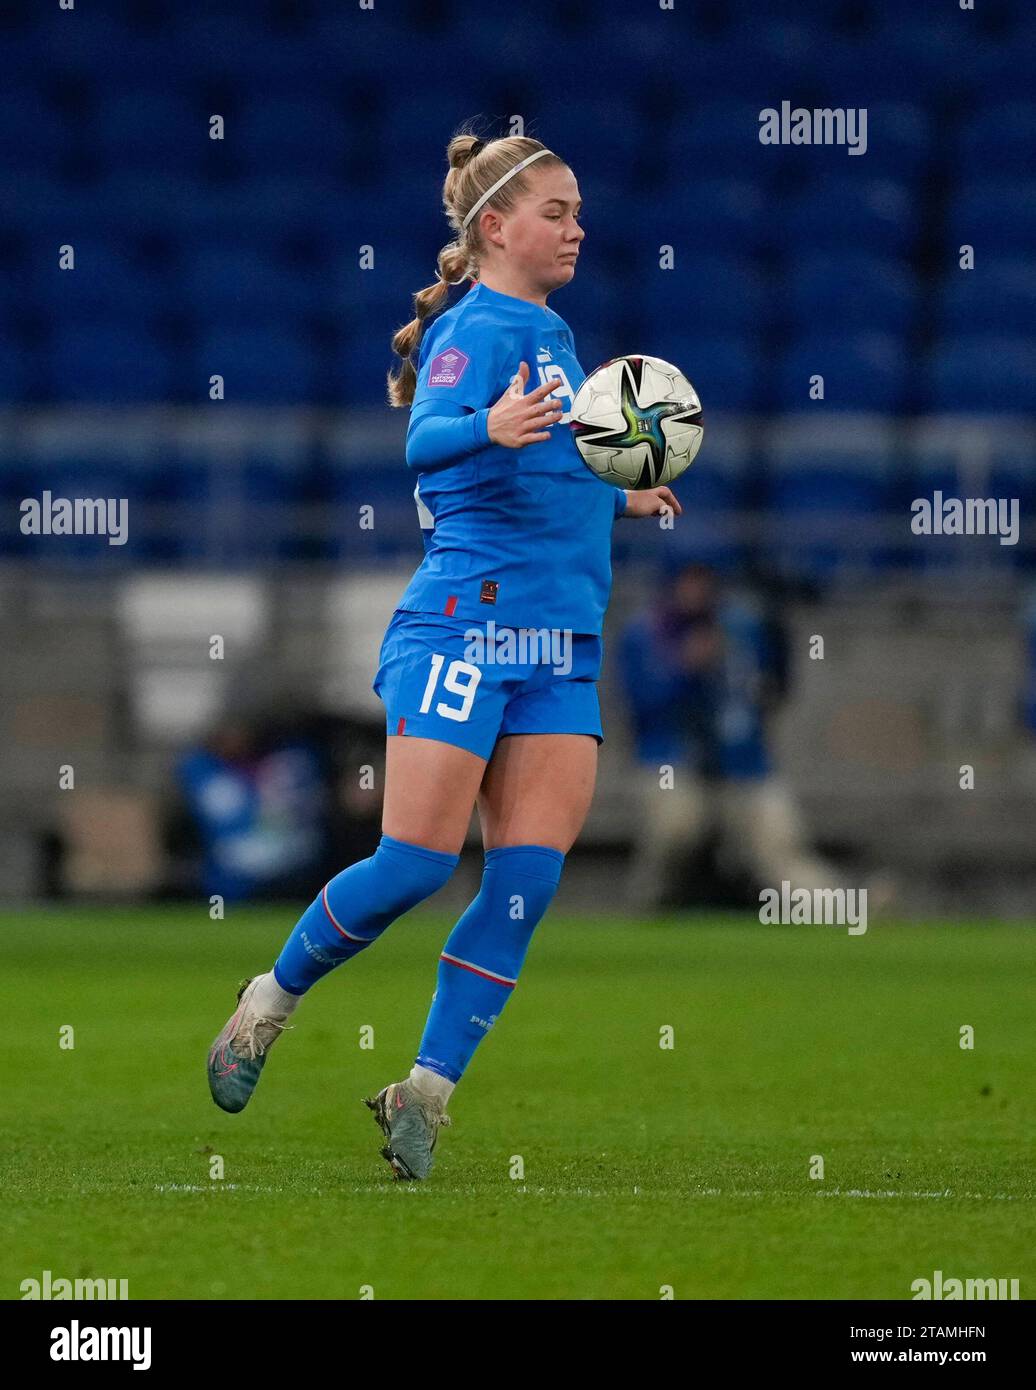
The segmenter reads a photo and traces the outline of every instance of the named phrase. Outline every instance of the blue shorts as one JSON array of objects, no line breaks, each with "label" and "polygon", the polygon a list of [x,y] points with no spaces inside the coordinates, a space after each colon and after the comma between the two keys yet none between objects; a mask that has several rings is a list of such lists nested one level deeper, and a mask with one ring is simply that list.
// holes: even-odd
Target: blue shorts
[{"label": "blue shorts", "polygon": [[373,688],[386,705],[386,733],[434,739],[462,747],[488,761],[498,738],[513,734],[587,734],[603,742],[596,682],[600,674],[602,647],[600,636],[575,634],[559,630],[497,627],[496,623],[397,610],[386,631]]}]

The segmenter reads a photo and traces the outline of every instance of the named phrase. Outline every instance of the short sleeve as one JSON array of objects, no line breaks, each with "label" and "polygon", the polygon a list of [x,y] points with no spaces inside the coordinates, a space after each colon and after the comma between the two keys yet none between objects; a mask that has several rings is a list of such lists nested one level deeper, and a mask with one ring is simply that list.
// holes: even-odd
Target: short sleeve
[{"label": "short sleeve", "polygon": [[445,402],[471,410],[478,410],[495,403],[506,387],[509,365],[508,335],[497,327],[454,321],[444,325],[433,324],[422,344],[412,411],[421,414]]},{"label": "short sleeve", "polygon": [[628,498],[624,489],[616,488],[615,509],[615,517],[617,518],[623,515],[627,508],[628,502]]}]

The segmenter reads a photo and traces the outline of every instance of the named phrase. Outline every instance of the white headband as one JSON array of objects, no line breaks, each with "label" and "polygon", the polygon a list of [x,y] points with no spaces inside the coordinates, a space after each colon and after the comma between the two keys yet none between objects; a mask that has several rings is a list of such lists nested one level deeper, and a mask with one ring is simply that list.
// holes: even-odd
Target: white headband
[{"label": "white headband", "polygon": [[541,156],[554,153],[547,149],[541,149],[522,160],[499,179],[479,198],[464,218],[462,225],[462,230],[466,229],[471,220],[486,201],[513,176],[517,174]]}]

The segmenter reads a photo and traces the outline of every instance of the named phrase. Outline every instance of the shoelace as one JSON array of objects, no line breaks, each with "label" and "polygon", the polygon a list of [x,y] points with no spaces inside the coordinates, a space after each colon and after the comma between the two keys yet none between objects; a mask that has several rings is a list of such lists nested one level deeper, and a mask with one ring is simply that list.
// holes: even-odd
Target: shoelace
[{"label": "shoelace", "polygon": [[[265,1044],[256,1037],[256,1030],[262,1024],[269,1024],[282,1031],[291,1031],[295,1025],[285,1025],[272,1018],[259,1017],[253,1020],[234,1042],[239,1042],[248,1049],[247,1054],[250,1060],[255,1060],[258,1056],[262,1056],[275,1039],[276,1034]],[[235,1045],[234,1051],[240,1051]]]},{"label": "shoelace", "polygon": [[424,1099],[416,1092],[412,1092],[426,1118],[433,1127],[440,1126],[449,1126],[453,1123],[451,1116],[443,1111],[438,1110],[434,1101],[428,1101]]}]

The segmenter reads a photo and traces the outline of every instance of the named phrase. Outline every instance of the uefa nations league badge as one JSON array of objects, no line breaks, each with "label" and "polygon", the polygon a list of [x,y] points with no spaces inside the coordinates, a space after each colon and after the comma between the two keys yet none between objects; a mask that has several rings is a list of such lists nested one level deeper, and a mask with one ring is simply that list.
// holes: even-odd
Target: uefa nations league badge
[{"label": "uefa nations league badge", "polygon": [[464,353],[456,349],[447,349],[438,354],[432,359],[429,370],[428,386],[452,387],[458,383],[470,360]]}]

